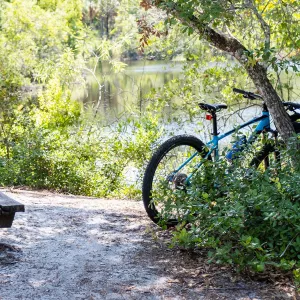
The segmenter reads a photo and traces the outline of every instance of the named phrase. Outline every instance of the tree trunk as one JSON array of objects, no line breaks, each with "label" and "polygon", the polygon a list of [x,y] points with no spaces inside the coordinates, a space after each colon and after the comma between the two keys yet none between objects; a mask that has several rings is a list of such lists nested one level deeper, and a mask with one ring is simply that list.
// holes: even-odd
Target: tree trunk
[{"label": "tree trunk", "polygon": [[251,67],[244,66],[247,72],[254,83],[256,87],[262,95],[267,106],[274,121],[276,127],[280,133],[285,142],[288,142],[288,140],[295,132],[294,128],[290,119],[282,103],[280,98],[270,82],[268,78],[266,70],[262,66],[257,63],[257,64]]},{"label": "tree trunk", "polygon": [[107,39],[109,39],[109,13],[108,14],[107,12],[105,21],[106,35]]}]

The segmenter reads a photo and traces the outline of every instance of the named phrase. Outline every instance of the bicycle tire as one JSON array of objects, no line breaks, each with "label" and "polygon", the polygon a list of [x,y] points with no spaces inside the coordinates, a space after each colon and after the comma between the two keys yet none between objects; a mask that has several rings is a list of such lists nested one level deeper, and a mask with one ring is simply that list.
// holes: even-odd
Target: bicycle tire
[{"label": "bicycle tire", "polygon": [[[199,157],[201,161],[206,154],[205,147],[204,143],[196,137],[189,135],[180,135],[171,138],[163,143],[157,150],[152,157],[147,166],[144,175],[142,189],[142,193],[144,206],[148,216],[154,223],[158,224],[162,220],[161,216],[161,212],[158,206],[163,204],[157,204],[159,199],[155,199],[154,186],[155,176],[157,175],[160,182],[160,177],[164,178],[164,182],[170,183],[170,179],[166,179],[169,175],[167,168],[163,171],[167,174],[159,175],[160,169],[160,165],[165,158],[167,158],[167,155],[174,151],[175,155],[177,150],[180,151],[179,147],[184,146],[190,147],[192,152],[193,151],[200,153]],[[178,224],[178,217],[176,216],[163,221],[168,228],[174,226]],[[186,152],[182,151],[178,152],[183,158]],[[171,159],[175,158],[171,155],[169,155]],[[176,159],[177,166],[180,165]],[[180,173],[181,176],[184,173]],[[178,187],[179,185],[177,181]]]},{"label": "bicycle tire", "polygon": [[256,153],[250,163],[250,166],[254,167],[257,169],[263,162],[264,164],[264,169],[266,170],[270,165],[270,157],[273,153],[276,161],[278,164],[280,161],[280,152],[278,148],[275,145],[271,144],[267,144],[263,146],[261,150]]},{"label": "bicycle tire", "polygon": [[[278,148],[275,144],[269,143],[265,145],[264,145],[260,151],[256,153],[250,163],[250,166],[257,168],[260,166],[263,161],[264,161],[265,166],[265,170],[269,167],[270,163],[270,158],[271,154],[274,154],[274,158],[276,162],[280,165],[280,153],[279,146]],[[300,123],[295,121],[299,118],[300,114],[296,114],[291,116],[290,116],[293,123],[293,124],[296,134],[300,134]],[[282,146],[282,142],[278,144]]]}]

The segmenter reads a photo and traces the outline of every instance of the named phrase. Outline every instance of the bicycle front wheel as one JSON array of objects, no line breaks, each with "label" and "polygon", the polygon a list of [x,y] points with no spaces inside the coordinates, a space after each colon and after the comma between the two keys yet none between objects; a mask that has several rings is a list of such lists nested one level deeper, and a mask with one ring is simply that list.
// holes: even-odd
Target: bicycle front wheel
[{"label": "bicycle front wheel", "polygon": [[144,207],[150,219],[154,222],[168,227],[175,226],[184,216],[187,213],[185,207],[176,201],[176,194],[181,193],[186,193],[191,181],[189,178],[191,174],[194,174],[206,155],[205,146],[203,142],[194,136],[185,135],[181,135],[172,138],[163,143],[154,154],[149,163],[144,174],[142,191]]}]

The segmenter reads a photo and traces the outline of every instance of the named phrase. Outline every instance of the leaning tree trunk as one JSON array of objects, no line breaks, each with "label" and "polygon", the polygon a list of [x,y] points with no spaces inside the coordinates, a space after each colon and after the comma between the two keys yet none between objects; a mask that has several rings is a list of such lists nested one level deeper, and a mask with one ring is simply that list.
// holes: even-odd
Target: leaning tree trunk
[{"label": "leaning tree trunk", "polygon": [[286,143],[290,137],[295,133],[294,128],[290,119],[282,103],[280,98],[270,82],[268,78],[266,70],[262,66],[257,63],[257,64],[252,67],[244,66],[248,74],[254,83],[256,87],[262,95],[273,119],[276,127],[280,133]]}]

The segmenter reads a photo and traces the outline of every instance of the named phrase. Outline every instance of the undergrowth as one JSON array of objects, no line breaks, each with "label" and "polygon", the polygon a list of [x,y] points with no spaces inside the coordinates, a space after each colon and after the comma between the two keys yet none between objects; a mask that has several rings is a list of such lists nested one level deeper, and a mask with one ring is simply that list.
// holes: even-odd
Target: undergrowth
[{"label": "undergrowth", "polygon": [[[208,259],[217,263],[224,263],[233,265],[240,269],[250,268],[258,272],[263,272],[273,267],[293,272],[296,284],[300,285],[300,191],[299,187],[300,177],[300,153],[291,146],[289,150],[281,150],[281,164],[273,162],[265,172],[262,168],[255,169],[242,167],[243,159],[237,161],[230,168],[226,162],[207,162],[203,171],[196,176],[187,191],[177,191],[175,201],[167,209],[184,211],[179,224],[173,234],[172,244],[190,248],[199,247],[208,249]],[[168,216],[168,210],[162,214]]]},{"label": "undergrowth", "polygon": [[[48,89],[37,98],[33,103],[31,98],[23,105],[28,108],[20,110],[18,105],[10,107],[10,118],[2,127],[2,143],[0,143],[0,185],[7,186],[27,186],[33,188],[43,188],[68,193],[102,197],[107,196],[116,196],[140,198],[140,188],[137,183],[137,178],[142,175],[142,169],[149,158],[153,145],[160,138],[162,131],[158,122],[159,115],[154,116],[151,111],[147,111],[138,119],[129,114],[115,125],[103,127],[98,119],[90,119],[77,101],[71,99],[70,93],[62,90],[60,84],[56,82],[52,82]],[[134,174],[134,179],[128,179],[128,167]]]}]

